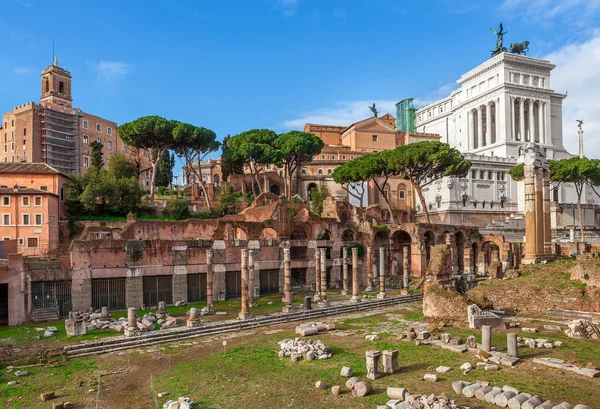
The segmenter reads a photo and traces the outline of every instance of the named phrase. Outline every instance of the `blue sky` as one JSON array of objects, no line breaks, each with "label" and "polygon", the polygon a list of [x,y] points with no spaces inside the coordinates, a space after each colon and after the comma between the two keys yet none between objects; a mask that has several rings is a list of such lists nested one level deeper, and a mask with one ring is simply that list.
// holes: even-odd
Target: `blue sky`
[{"label": "blue sky", "polygon": [[4,0],[0,23],[3,52],[0,58],[0,110],[4,112],[21,103],[40,100],[39,71],[52,62],[52,36],[60,64],[72,72],[74,105],[96,115],[122,123],[144,115],[156,114],[212,128],[220,137],[249,129],[266,127],[281,131],[301,128],[306,121],[345,124],[371,115],[366,104],[377,101],[382,110],[391,110],[394,102],[412,96],[422,103],[447,95],[461,74],[486,60],[496,41],[490,29],[503,22],[506,30],[505,43],[529,40],[532,57],[549,57],[561,66],[555,72],[552,85],[558,92],[570,91],[565,106],[565,138],[567,147],[576,131],[570,117],[581,116],[586,119],[586,137],[600,131],[600,105],[597,96],[600,91],[600,0],[411,1],[405,0],[285,0],[162,1]]}]

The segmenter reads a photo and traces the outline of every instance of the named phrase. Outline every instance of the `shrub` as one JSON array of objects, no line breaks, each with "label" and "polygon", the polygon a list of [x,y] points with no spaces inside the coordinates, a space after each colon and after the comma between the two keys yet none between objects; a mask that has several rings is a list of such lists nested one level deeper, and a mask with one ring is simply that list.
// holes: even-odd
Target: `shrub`
[{"label": "shrub", "polygon": [[177,198],[178,199],[173,199],[169,201],[164,211],[165,215],[172,217],[177,220],[182,220],[187,219],[191,217],[187,203],[185,199]]}]

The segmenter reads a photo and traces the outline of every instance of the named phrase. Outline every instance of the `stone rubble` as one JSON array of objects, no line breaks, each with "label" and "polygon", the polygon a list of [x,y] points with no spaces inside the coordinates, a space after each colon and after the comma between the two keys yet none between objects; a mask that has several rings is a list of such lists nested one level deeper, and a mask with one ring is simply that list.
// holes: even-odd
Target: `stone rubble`
[{"label": "stone rubble", "polygon": [[535,364],[539,364],[550,367],[555,368],[566,370],[586,377],[595,378],[600,377],[600,371],[590,368],[582,368],[566,363],[562,360],[555,358],[534,358],[532,362]]},{"label": "stone rubble", "polygon": [[279,358],[289,357],[294,363],[302,359],[310,360],[319,359],[329,359],[332,355],[331,349],[323,341],[317,340],[309,340],[305,341],[299,338],[293,339],[285,339],[278,342],[280,346],[280,350],[278,353]]},{"label": "stone rubble", "polygon": [[298,335],[305,336],[315,335],[321,332],[335,329],[335,324],[322,322],[312,322],[306,323],[300,325],[296,327],[295,331]]},{"label": "stone rubble", "polygon": [[163,406],[163,409],[191,409],[194,403],[190,398],[186,397],[179,397],[178,400],[170,400],[166,402]]},{"label": "stone rubble", "polygon": [[420,394],[411,394],[404,388],[393,388],[391,387],[387,389],[388,401],[385,405],[379,405],[378,408],[387,409],[459,409],[457,408],[469,409],[462,406],[458,406],[453,399],[449,399],[444,393],[438,396],[432,394],[428,395]]},{"label": "stone rubble", "polygon": [[591,332],[590,337],[592,339],[599,339],[598,333],[600,333],[600,325],[598,325],[589,320],[578,319],[570,322],[567,329],[565,332],[566,335],[571,338],[587,338],[585,328],[592,329],[596,330]]}]

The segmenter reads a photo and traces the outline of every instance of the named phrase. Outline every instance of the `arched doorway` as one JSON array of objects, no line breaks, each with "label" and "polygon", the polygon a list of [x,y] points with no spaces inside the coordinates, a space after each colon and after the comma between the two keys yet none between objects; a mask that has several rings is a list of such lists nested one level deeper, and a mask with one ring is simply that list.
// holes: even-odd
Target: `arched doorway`
[{"label": "arched doorway", "polygon": [[317,187],[316,183],[309,183],[307,186],[307,198],[310,202],[312,195],[313,188],[314,189],[318,188]]},{"label": "arched doorway", "polygon": [[348,229],[343,232],[342,237],[343,242],[352,242],[355,240],[355,236],[353,231]]},{"label": "arched doorway", "polygon": [[[380,248],[383,247],[384,249],[384,257],[387,258],[389,254],[390,233],[386,230],[384,231],[379,231],[375,234],[374,241],[374,247],[372,251],[373,261],[374,265],[372,267],[373,276],[379,276],[380,271]],[[385,269],[389,264],[388,260],[384,260]]]},{"label": "arched doorway", "polygon": [[270,186],[270,192],[274,194],[279,196],[280,194],[280,189],[279,185],[275,184],[274,184]]},{"label": "arched doorway", "polygon": [[403,230],[399,230],[394,232],[391,239],[391,250],[390,250],[392,259],[391,274],[393,275],[400,274],[404,274],[405,268],[410,276],[411,245],[412,241],[409,233]]}]

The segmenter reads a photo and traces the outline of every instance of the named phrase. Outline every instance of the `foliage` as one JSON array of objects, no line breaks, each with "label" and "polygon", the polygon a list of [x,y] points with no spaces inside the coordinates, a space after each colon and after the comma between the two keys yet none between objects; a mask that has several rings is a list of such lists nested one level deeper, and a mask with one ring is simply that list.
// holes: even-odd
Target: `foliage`
[{"label": "foliage", "polygon": [[524,164],[519,164],[515,166],[509,171],[509,174],[512,178],[513,180],[518,181],[522,181],[524,178]]},{"label": "foliage", "polygon": [[319,187],[315,188],[311,191],[311,213],[317,216],[321,216],[323,209],[323,203],[330,195],[329,189],[328,189],[327,185],[323,184]]},{"label": "foliage", "polygon": [[453,148],[446,144],[435,141],[424,141],[401,146],[391,151],[384,151],[386,158],[386,164],[396,172],[400,172],[404,178],[411,181],[419,197],[423,211],[426,223],[430,223],[429,213],[421,190],[426,186],[446,176],[462,177],[466,175],[472,164],[465,159],[457,149]]},{"label": "foliage", "polygon": [[371,173],[366,165],[370,160],[370,154],[367,154],[346,162],[334,169],[332,176],[334,181],[338,184],[352,196],[356,198],[359,202],[359,206],[363,207],[363,200],[365,192],[365,182],[371,178]]},{"label": "foliage", "polygon": [[169,201],[164,211],[165,215],[173,217],[176,220],[180,220],[189,219],[191,216],[188,206],[187,201],[182,198],[174,198]]},{"label": "foliage", "polygon": [[237,213],[237,199],[234,193],[233,186],[227,182],[222,185],[221,191],[219,195],[220,209],[221,213],[225,215],[228,214],[233,214]]},{"label": "foliage", "polygon": [[390,230],[388,225],[384,224],[378,225],[380,224],[373,224],[372,227],[373,229],[380,230]]},{"label": "foliage", "polygon": [[[270,164],[277,166],[281,164],[282,158],[281,151],[272,146],[277,138],[277,134],[273,131],[268,129],[253,129],[233,136],[228,140],[227,145],[229,150],[228,154],[231,159],[236,162],[241,161],[249,167],[253,180],[253,190],[256,195],[263,193],[261,183],[259,183],[259,174],[264,169],[265,165]],[[258,186],[258,192],[254,191],[255,185]]]},{"label": "foliage", "polygon": [[103,168],[104,164],[102,150],[103,144],[97,140],[90,143],[91,155],[91,167],[97,171]]},{"label": "foliage", "polygon": [[115,155],[112,155],[109,160],[109,168],[117,178],[127,178],[138,177],[136,169],[136,165],[133,161],[122,154],[119,153]]},{"label": "foliage", "polygon": [[295,208],[290,206],[288,206],[286,210],[287,210],[288,217],[291,219],[295,217],[297,214],[297,212]]},{"label": "foliage", "polygon": [[298,168],[304,164],[312,161],[313,156],[320,153],[324,145],[323,141],[313,133],[294,130],[286,133],[280,134],[274,142],[274,147],[279,150],[275,159],[281,158],[284,167],[285,181],[285,196],[291,198],[291,183],[293,174]]},{"label": "foliage", "polygon": [[352,255],[352,248],[357,248],[357,254],[358,258],[362,258],[365,254],[365,249],[361,242],[357,242],[352,245],[352,246],[347,248],[346,253],[346,257],[351,259]]},{"label": "foliage", "polygon": [[173,176],[173,169],[175,165],[175,155],[167,151],[162,158],[158,164],[156,179],[155,185],[168,187],[172,184]]},{"label": "foliage", "polygon": [[243,158],[237,158],[233,156],[234,152],[231,151],[228,145],[228,141],[232,138],[229,134],[223,138],[222,148],[221,155],[221,168],[223,180],[226,181],[228,180],[228,176],[232,174],[243,174],[243,168],[244,162]]}]

